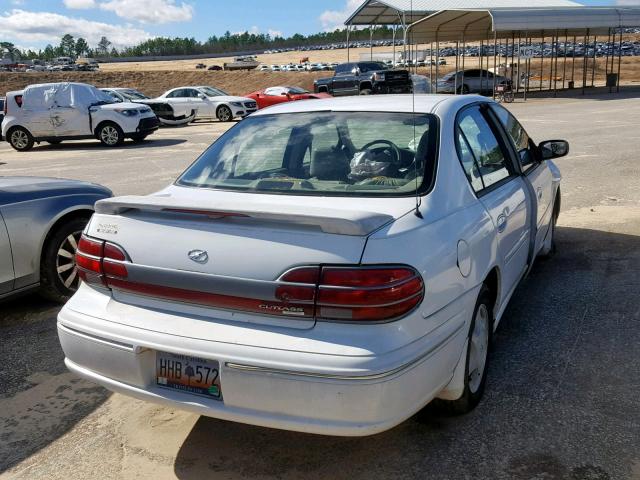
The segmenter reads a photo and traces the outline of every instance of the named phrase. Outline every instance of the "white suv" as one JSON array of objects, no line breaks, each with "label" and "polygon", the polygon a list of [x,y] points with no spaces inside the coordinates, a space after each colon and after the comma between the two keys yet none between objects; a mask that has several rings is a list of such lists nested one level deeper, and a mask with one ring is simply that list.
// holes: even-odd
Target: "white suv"
[{"label": "white suv", "polygon": [[26,151],[32,148],[35,142],[45,141],[52,144],[57,144],[64,140],[72,140],[97,138],[106,146],[119,146],[127,137],[137,141],[142,141],[159,127],[159,121],[149,106],[135,103],[114,103],[113,99],[105,93],[90,85],[79,83],[51,83],[31,85],[20,91],[8,92],[4,108],[5,117],[2,123],[2,138],[9,142],[13,148],[19,151]]}]

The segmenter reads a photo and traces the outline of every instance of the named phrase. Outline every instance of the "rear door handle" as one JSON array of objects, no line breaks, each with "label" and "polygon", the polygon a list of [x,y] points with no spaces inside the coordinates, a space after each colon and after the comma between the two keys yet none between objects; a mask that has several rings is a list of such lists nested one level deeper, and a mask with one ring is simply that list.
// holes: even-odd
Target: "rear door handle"
[{"label": "rear door handle", "polygon": [[504,232],[507,226],[508,220],[506,215],[502,214],[497,218],[497,229],[499,233],[500,233]]}]

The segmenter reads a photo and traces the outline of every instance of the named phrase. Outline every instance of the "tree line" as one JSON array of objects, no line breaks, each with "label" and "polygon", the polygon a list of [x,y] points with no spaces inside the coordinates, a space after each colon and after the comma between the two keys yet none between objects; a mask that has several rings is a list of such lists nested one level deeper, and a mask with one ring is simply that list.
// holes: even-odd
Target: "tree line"
[{"label": "tree line", "polygon": [[[342,29],[329,32],[323,32],[309,35],[295,34],[289,37],[273,36],[267,34],[246,32],[235,35],[228,31],[222,36],[211,36],[205,41],[199,41],[192,37],[155,37],[134,46],[117,49],[107,37],[103,36],[96,46],[91,47],[83,37],[76,38],[69,34],[65,34],[57,46],[49,44],[43,50],[19,50],[11,42],[0,42],[0,47],[5,55],[16,61],[23,59],[40,59],[49,61],[58,57],[118,57],[211,54],[310,46],[323,45],[346,42],[346,31]],[[373,39],[389,39],[392,35],[392,29],[384,26],[373,29]],[[371,31],[367,28],[351,32],[350,37],[354,42],[369,40]]]}]

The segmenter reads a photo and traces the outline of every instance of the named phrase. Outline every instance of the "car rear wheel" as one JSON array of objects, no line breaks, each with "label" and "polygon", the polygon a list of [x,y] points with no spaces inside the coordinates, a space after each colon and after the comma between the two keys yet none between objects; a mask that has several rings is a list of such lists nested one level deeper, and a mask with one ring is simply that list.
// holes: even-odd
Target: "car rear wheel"
[{"label": "car rear wheel", "polygon": [[114,147],[122,144],[124,140],[124,134],[122,130],[119,126],[114,123],[105,123],[99,127],[97,134],[98,138],[104,146]]},{"label": "car rear wheel", "polygon": [[218,107],[216,114],[217,117],[219,121],[224,122],[229,122],[233,119],[233,115],[231,109],[227,106],[225,105],[221,105],[223,106]]},{"label": "car rear wheel", "polygon": [[34,143],[34,139],[30,132],[22,127],[15,127],[10,130],[7,136],[9,142],[14,149],[18,151],[28,151],[33,147]]},{"label": "car rear wheel", "polygon": [[435,407],[451,414],[458,415],[468,413],[476,407],[484,392],[489,362],[489,347],[492,336],[493,314],[493,305],[491,293],[487,286],[483,284],[476,304],[467,342],[467,347],[464,382],[464,390],[462,396],[456,400],[444,400],[438,399],[433,402]]},{"label": "car rear wheel", "polygon": [[40,292],[44,297],[60,303],[64,302],[77,290],[79,281],[75,258],[78,242],[89,218],[81,217],[69,221],[60,226],[49,238],[44,248],[41,263],[41,281]]}]

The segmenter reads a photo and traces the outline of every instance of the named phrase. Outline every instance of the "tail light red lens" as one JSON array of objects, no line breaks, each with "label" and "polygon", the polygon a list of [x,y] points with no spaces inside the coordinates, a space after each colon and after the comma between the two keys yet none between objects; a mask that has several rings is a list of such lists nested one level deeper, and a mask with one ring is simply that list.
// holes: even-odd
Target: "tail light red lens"
[{"label": "tail light red lens", "polygon": [[294,301],[314,301],[316,318],[322,320],[357,321],[389,321],[403,316],[411,311],[423,300],[424,286],[421,276],[411,267],[392,267],[302,267],[288,271],[278,280],[286,283],[278,287],[276,296],[281,302]]},{"label": "tail light red lens", "polygon": [[21,95],[16,95],[14,98],[17,105],[17,106],[21,108],[23,103],[23,96]]},{"label": "tail light red lens", "polygon": [[421,276],[411,267],[357,267],[353,268],[335,267],[323,267],[321,275],[316,306],[316,316],[319,319],[351,321],[389,321],[403,316],[411,311],[423,300],[424,286]]},{"label": "tail light red lens", "polygon": [[129,276],[127,265],[131,265],[127,253],[120,247],[112,243],[90,238],[83,235],[79,241],[76,259],[79,275],[85,282],[139,294],[225,309],[238,310],[265,315],[285,316],[323,320],[364,322],[378,322],[395,320],[408,314],[420,304],[424,296],[424,284],[422,278],[413,268],[406,266],[378,267],[360,266],[353,267],[313,266],[298,267],[288,271],[279,278],[274,294],[276,300],[264,300],[137,282]]},{"label": "tail light red lens", "polygon": [[126,267],[122,262],[127,261],[127,256],[123,249],[112,243],[94,239],[82,235],[77,247],[76,258],[76,263],[80,278],[87,283],[108,286],[109,278],[115,277],[126,278],[128,274]]}]

